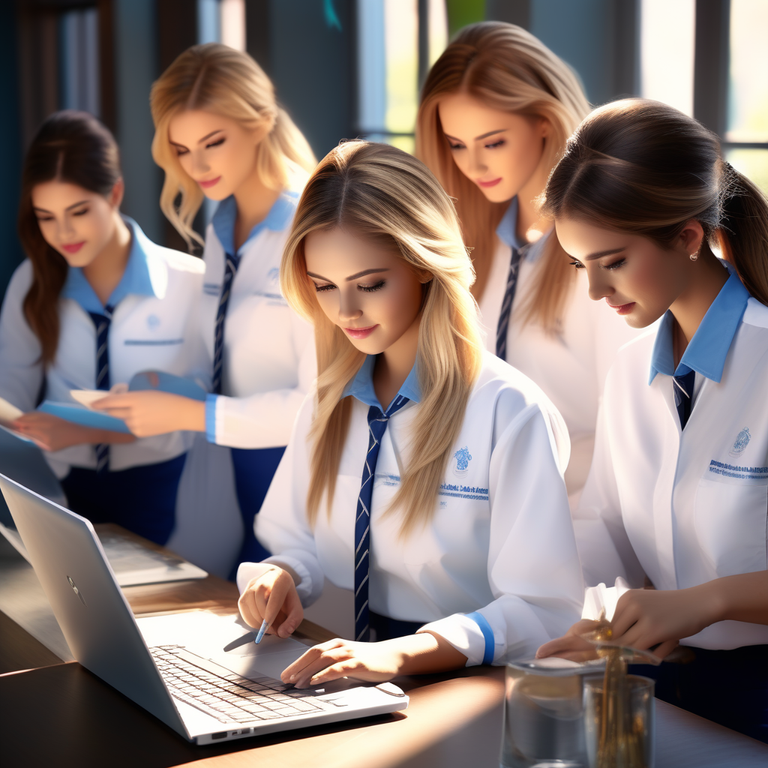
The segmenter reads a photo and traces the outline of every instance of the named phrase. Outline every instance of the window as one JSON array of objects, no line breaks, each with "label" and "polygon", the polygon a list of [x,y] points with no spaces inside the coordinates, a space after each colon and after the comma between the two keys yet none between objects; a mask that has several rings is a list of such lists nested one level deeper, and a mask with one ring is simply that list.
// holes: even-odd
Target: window
[{"label": "window", "polygon": [[418,105],[420,81],[447,44],[447,16],[444,0],[358,0],[358,60],[359,64],[358,125],[360,135],[375,141],[385,141],[409,152],[414,151],[414,129]]}]

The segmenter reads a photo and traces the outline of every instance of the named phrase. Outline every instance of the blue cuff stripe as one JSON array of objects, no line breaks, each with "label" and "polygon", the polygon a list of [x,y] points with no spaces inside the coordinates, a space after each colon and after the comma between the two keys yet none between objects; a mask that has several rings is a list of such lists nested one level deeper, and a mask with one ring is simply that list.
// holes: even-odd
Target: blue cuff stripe
[{"label": "blue cuff stripe", "polygon": [[216,403],[218,396],[210,393],[206,395],[205,408],[205,419],[206,437],[209,442],[215,444],[216,442]]},{"label": "blue cuff stripe", "polygon": [[476,623],[482,632],[485,642],[484,654],[482,664],[492,664],[494,657],[495,643],[493,631],[489,623],[485,617],[477,611],[466,615],[470,619]]}]

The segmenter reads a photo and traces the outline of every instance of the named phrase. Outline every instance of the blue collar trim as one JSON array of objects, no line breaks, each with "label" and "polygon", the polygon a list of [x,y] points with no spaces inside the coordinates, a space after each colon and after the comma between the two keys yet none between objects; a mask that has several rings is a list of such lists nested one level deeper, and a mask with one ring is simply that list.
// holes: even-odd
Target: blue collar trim
[{"label": "blue collar trim", "polygon": [[496,229],[496,233],[500,240],[511,248],[516,248],[523,251],[522,258],[533,261],[537,258],[541,252],[542,247],[548,238],[549,232],[545,233],[540,239],[529,243],[519,239],[516,232],[517,222],[519,211],[519,203],[516,195],[512,200]]},{"label": "blue collar trim", "polygon": [[[377,355],[368,355],[358,372],[345,389],[342,397],[353,396],[365,405],[378,407],[383,413],[385,410],[379,402],[374,390],[372,378]],[[414,365],[397,394],[403,396],[416,403],[421,401],[421,392],[418,380],[416,363]]]},{"label": "blue collar trim", "polygon": [[[136,222],[128,216],[122,216],[131,233],[131,245],[125,270],[119,283],[110,296],[107,304],[114,308],[122,299],[131,294],[146,296],[159,296],[164,293],[161,285],[156,285],[152,278],[153,268],[152,250],[155,246],[146,236]],[[104,308],[84,274],[81,268],[68,268],[67,277],[61,293],[61,297],[75,300],[87,312],[104,313]]]},{"label": "blue collar trim", "polygon": [[649,384],[653,382],[657,373],[679,376],[694,371],[715,382],[721,381],[726,358],[745,311],[750,295],[730,265],[723,263],[730,271],[730,276],[706,313],[699,327],[687,347],[678,366],[674,369],[673,340],[672,331],[675,320],[671,312],[667,311],[663,318],[656,338],[652,355]]},{"label": "blue collar trim", "polygon": [[514,197],[503,216],[496,229],[496,233],[500,240],[510,247],[520,248],[526,244],[522,242],[517,238],[516,230],[519,208],[518,198]]},{"label": "blue collar trim", "polygon": [[[248,237],[237,253],[241,254],[248,244],[264,229],[279,232],[285,230],[290,224],[296,209],[298,201],[298,193],[291,190],[284,190],[277,199],[263,220],[253,227]],[[233,195],[220,202],[212,218],[212,224],[216,235],[226,254],[236,255],[234,249],[234,236],[237,211],[237,205]]]}]

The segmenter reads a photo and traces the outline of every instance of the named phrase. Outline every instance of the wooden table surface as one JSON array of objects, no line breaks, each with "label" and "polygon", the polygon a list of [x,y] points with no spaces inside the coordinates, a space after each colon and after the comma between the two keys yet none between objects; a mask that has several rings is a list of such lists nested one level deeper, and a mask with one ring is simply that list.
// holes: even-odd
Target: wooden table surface
[{"label": "wooden table surface", "polygon": [[[504,668],[481,667],[442,675],[400,678],[395,681],[410,695],[410,706],[405,712],[202,747],[191,744],[75,662],[63,663],[46,645],[0,611],[0,764],[5,768],[21,768],[54,765],[58,768],[121,767],[162,768],[191,765],[208,768],[322,766],[332,768],[495,768],[498,764],[504,684]],[[768,747],[657,700],[656,768],[747,768],[768,766]],[[228,614],[236,610],[236,585],[211,576],[204,580],[125,588],[126,597],[136,614],[204,608]],[[24,568],[0,547],[0,610],[8,599],[3,570],[12,562],[16,579]],[[301,628],[305,642],[327,639],[328,633],[306,621]],[[25,596],[16,594],[11,605],[17,612]],[[27,574],[24,589],[33,592]]]}]

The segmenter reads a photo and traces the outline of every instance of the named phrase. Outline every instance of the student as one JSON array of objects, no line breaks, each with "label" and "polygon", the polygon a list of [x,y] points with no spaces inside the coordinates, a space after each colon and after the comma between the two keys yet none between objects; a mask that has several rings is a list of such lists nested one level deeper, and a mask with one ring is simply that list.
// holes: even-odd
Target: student
[{"label": "student", "polygon": [[[688,664],[663,664],[658,675],[657,696],[768,742],[768,573],[766,569],[766,528],[768,480],[768,205],[761,191],[722,159],[718,139],[694,120],[665,105],[649,101],[625,99],[596,110],[579,128],[547,185],[546,210],[554,216],[557,233],[574,266],[588,275],[590,298],[605,301],[634,328],[643,328],[663,317],[657,331],[644,334],[620,352],[606,382],[593,466],[577,515],[577,533],[588,584],[613,583],[616,576],[626,576],[633,588],[621,596],[612,622],[615,640],[640,649],[652,648],[663,659],[681,642],[696,659]],[[539,655],[578,652],[579,640],[571,635],[544,646]],[[711,249],[717,244],[729,262],[719,261]],[[640,589],[646,576],[655,589]],[[572,633],[586,631],[582,623]]]},{"label": "student", "polygon": [[533,379],[549,396],[562,415],[571,434],[572,454],[565,481],[574,507],[586,479],[592,456],[597,410],[605,376],[617,349],[634,334],[604,307],[590,304],[583,286],[584,277],[570,271],[556,234],[539,210],[537,200],[568,136],[590,109],[573,70],[526,30],[504,22],[483,22],[466,27],[451,42],[429,72],[422,93],[416,128],[417,156],[425,162],[455,201],[466,243],[471,248],[477,279],[473,291],[481,310],[486,347]]},{"label": "student", "polygon": [[123,433],[86,428],[34,409],[41,398],[71,403],[70,389],[109,389],[112,384],[127,384],[135,373],[153,368],[181,376],[205,375],[205,359],[196,326],[204,270],[198,259],[152,244],[134,220],[120,215],[123,185],[118,148],[111,133],[88,113],[65,111],[52,114],[42,125],[29,148],[24,163],[19,214],[19,233],[27,258],[12,275],[0,316],[0,395],[25,412],[12,426],[48,451],[47,458],[61,480],[70,508],[96,522],[116,522],[158,543],[164,543],[173,529],[175,498],[190,441],[178,432],[140,440]]},{"label": "student", "polygon": [[429,672],[532,655],[539,637],[553,636],[578,610],[581,579],[562,474],[568,452],[567,432],[556,410],[532,381],[482,349],[474,302],[468,289],[473,277],[452,202],[421,162],[390,146],[351,141],[332,151],[319,166],[303,193],[281,265],[281,285],[291,305],[314,323],[319,366],[317,387],[300,410],[290,443],[256,524],[258,537],[276,554],[262,564],[241,564],[238,575],[241,615],[253,627],[267,620],[271,632],[285,638],[300,624],[303,606],[318,598],[325,576],[335,585],[355,592],[356,640],[375,639],[375,644],[337,640],[314,647],[283,673],[283,679],[301,687],[345,676],[384,681],[398,674]]},{"label": "student", "polygon": [[260,559],[269,553],[253,538],[253,523],[287,443],[293,421],[314,376],[315,366],[310,327],[291,311],[278,289],[279,261],[302,184],[316,163],[308,143],[286,113],[277,105],[272,84],[252,57],[225,46],[214,43],[192,47],[179,56],[154,84],[150,99],[155,128],[153,156],[166,175],[160,203],[164,213],[190,244],[198,238],[190,226],[205,196],[220,202],[206,235],[204,254],[206,269],[201,324],[213,372],[213,390],[205,403],[161,392],[108,397],[98,406],[124,418],[136,435],[160,434],[180,428],[203,433],[209,443],[232,447],[231,458],[246,538],[239,559]]}]

